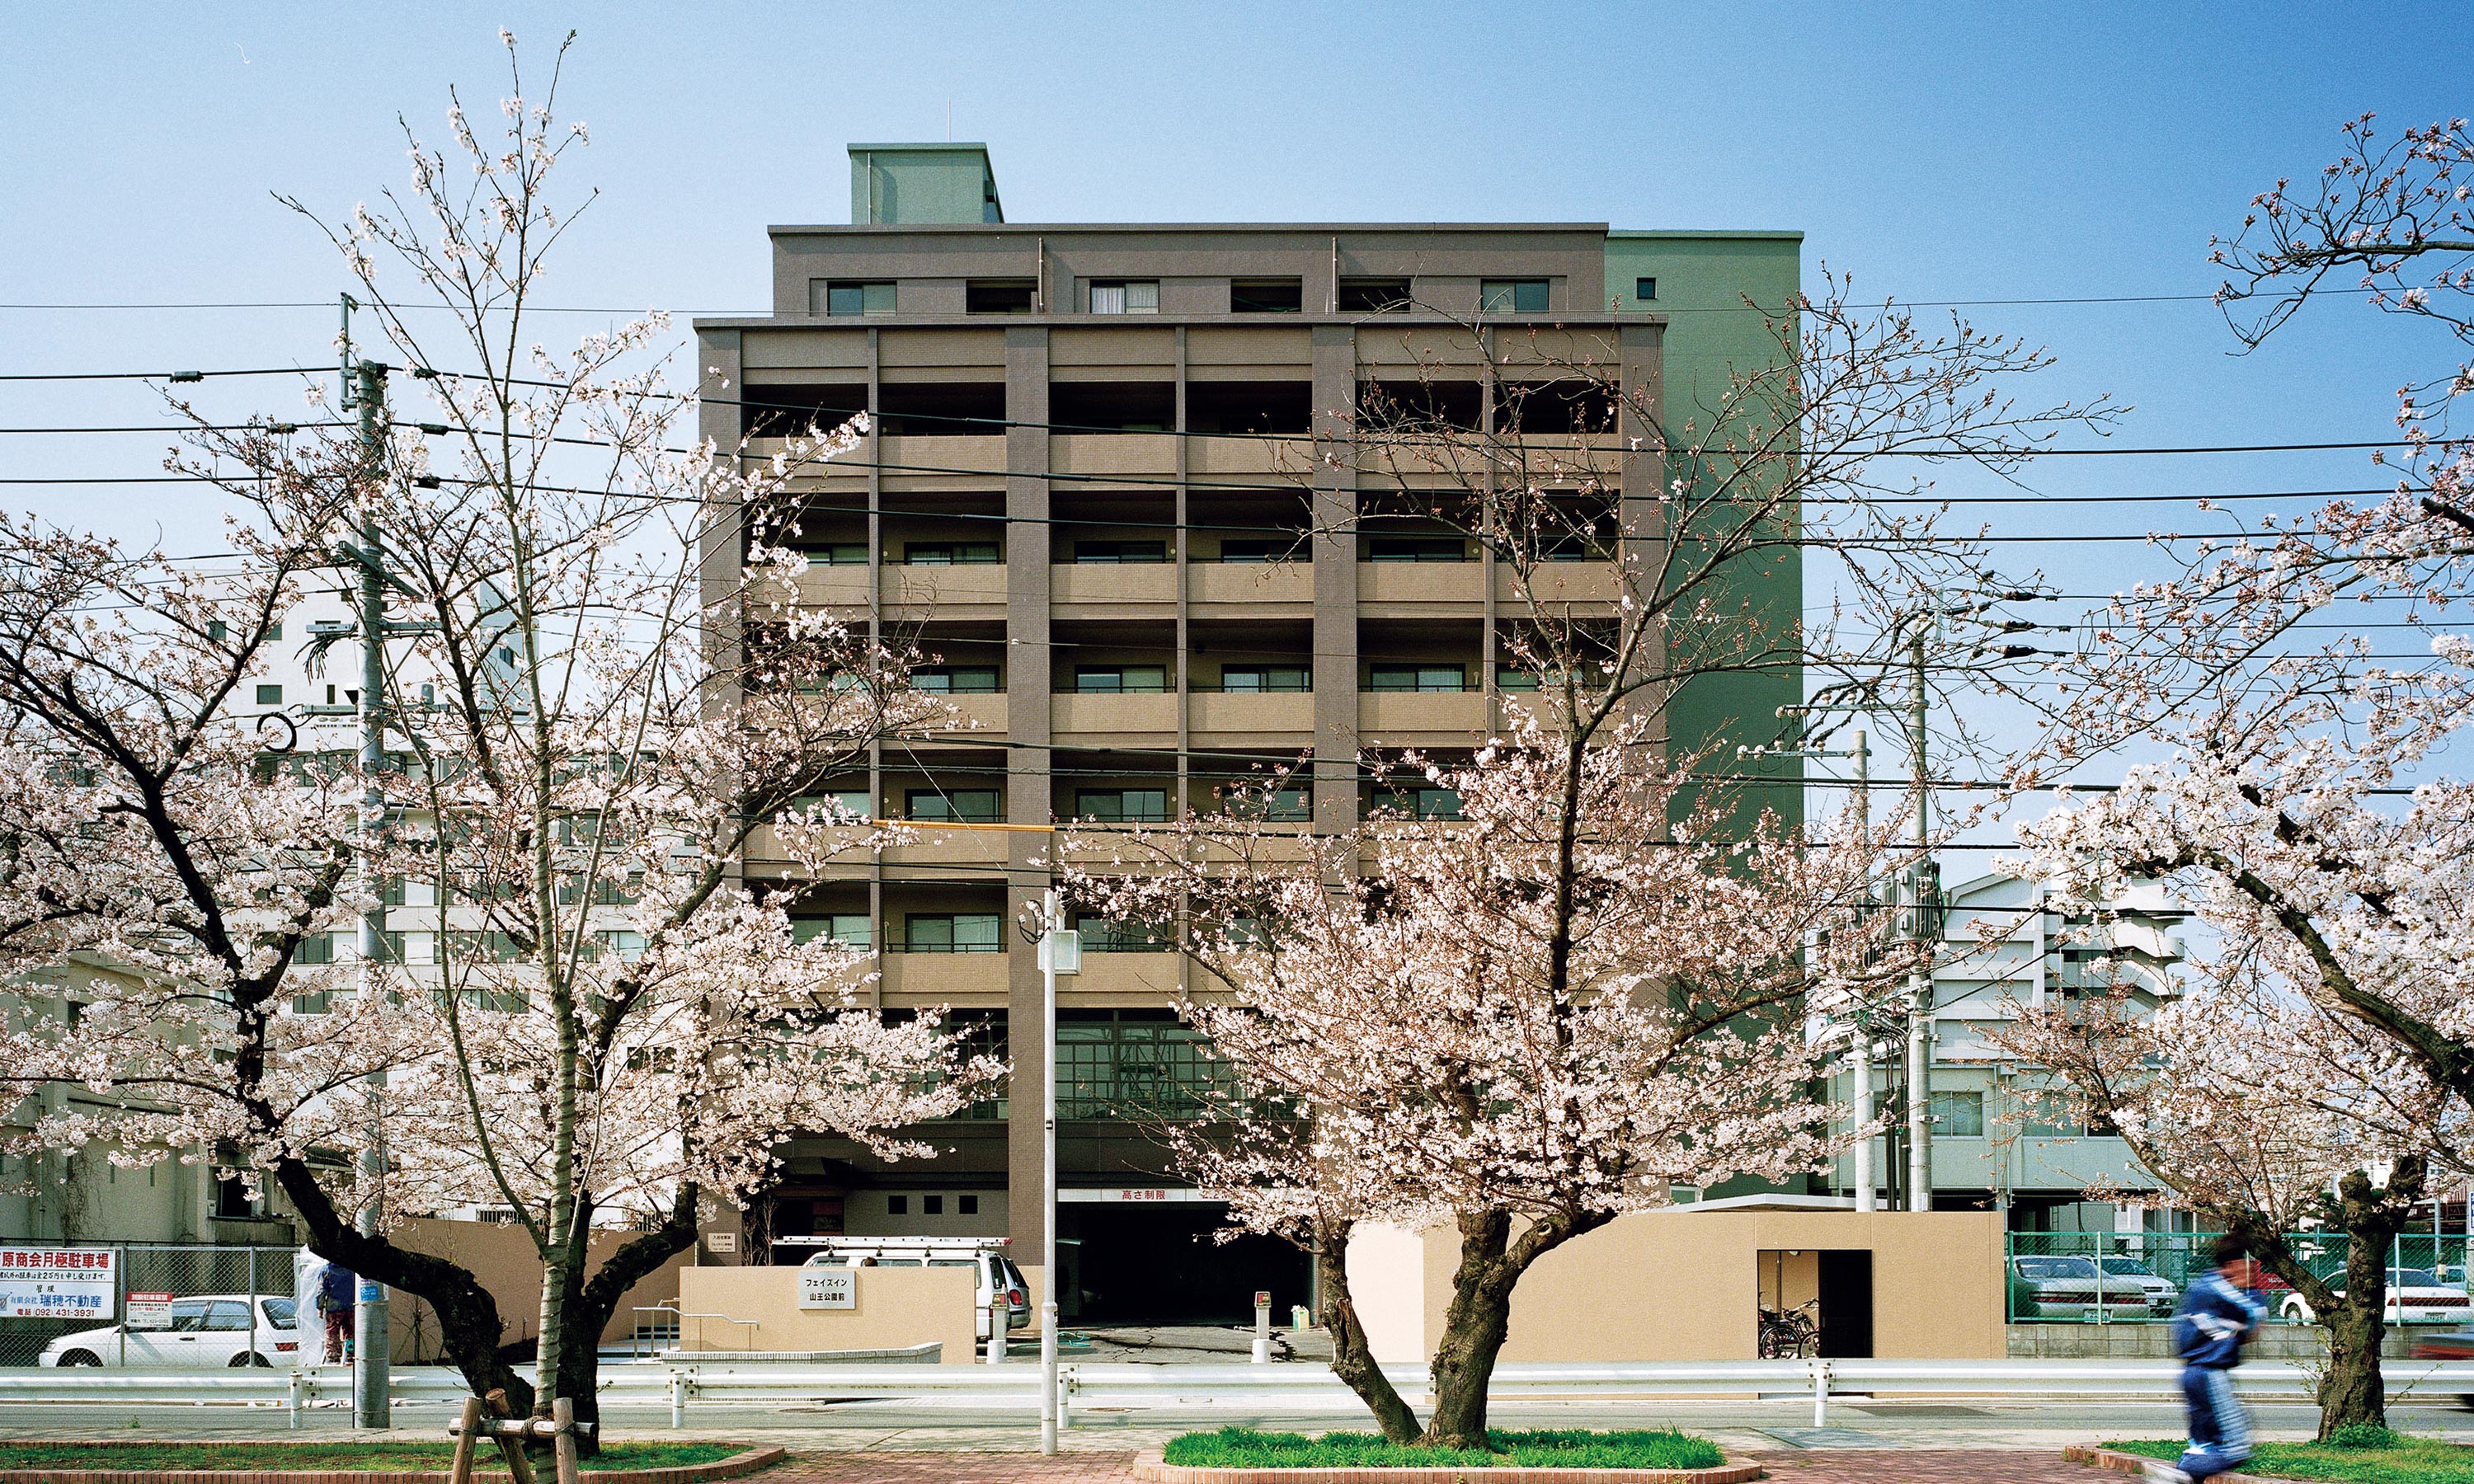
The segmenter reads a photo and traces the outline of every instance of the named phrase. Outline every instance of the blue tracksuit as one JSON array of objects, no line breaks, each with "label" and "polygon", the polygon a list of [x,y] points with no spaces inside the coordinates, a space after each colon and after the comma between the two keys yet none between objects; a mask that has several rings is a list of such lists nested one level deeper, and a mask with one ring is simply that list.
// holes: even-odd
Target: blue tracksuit
[{"label": "blue tracksuit", "polygon": [[2171,1336],[2185,1366],[2181,1383],[2189,1419],[2190,1447],[2177,1465],[2195,1481],[2234,1470],[2251,1455],[2251,1440],[2247,1416],[2230,1385],[2230,1370],[2240,1362],[2242,1342],[2264,1317],[2265,1305],[2214,1271],[2192,1282],[2172,1322]]}]

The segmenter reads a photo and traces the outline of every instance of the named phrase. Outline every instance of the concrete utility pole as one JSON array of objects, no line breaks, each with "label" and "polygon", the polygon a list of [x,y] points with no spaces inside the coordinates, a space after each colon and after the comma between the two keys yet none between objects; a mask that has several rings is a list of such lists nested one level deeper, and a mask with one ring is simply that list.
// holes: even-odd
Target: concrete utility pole
[{"label": "concrete utility pole", "polygon": [[[359,411],[358,432],[362,461],[356,556],[359,574],[357,619],[363,658],[358,708],[361,764],[366,783],[357,822],[356,886],[370,903],[362,915],[358,939],[357,992],[365,1002],[378,991],[375,969],[384,944],[384,909],[372,851],[384,823],[382,687],[385,619],[383,558],[376,513],[385,472],[385,365],[351,357],[350,320],[353,299],[343,297],[346,407]],[[354,1346],[354,1425],[381,1429],[391,1425],[390,1395],[391,1333],[386,1286],[369,1276],[356,1274]],[[361,1156],[361,1168],[371,1192],[358,1212],[358,1231],[374,1238],[380,1233],[382,1214],[377,1194],[386,1163],[383,1137],[384,1071],[375,1071],[367,1079],[370,1135]]]},{"label": "concrete utility pole", "polygon": [[1040,1315],[1040,1452],[1050,1456],[1057,1452],[1058,1399],[1058,1318],[1056,1113],[1057,975],[1079,973],[1079,932],[1062,927],[1060,894],[1052,887],[1043,899],[1043,931],[1038,952],[1044,986],[1043,1035],[1043,1297]]},{"label": "concrete utility pole", "polygon": [[[1929,1070],[1933,987],[1928,960],[1911,972],[1906,1057],[1908,1147],[1907,1152],[1908,1208],[1919,1212],[1933,1209],[1930,1171],[1931,1122]],[[1913,838],[1918,855],[1911,873],[1910,924],[1914,943],[1922,949],[1931,929],[1931,899],[1936,894],[1926,851],[1928,836],[1926,661],[1926,627],[1932,619],[1921,614],[1909,640],[1911,685],[1909,725],[1911,776],[1916,791]]]},{"label": "concrete utility pole", "polygon": [[[1854,1118],[1857,1128],[1866,1128],[1874,1118],[1872,1028],[1860,1007],[1855,1012],[1851,1052]],[[1876,1210],[1877,1197],[1873,1159],[1873,1137],[1869,1132],[1853,1146],[1853,1166],[1856,1208],[1859,1212]],[[1856,729],[1852,749],[1855,771],[1854,805],[1859,831],[1869,831],[1869,746],[1866,730]]]}]

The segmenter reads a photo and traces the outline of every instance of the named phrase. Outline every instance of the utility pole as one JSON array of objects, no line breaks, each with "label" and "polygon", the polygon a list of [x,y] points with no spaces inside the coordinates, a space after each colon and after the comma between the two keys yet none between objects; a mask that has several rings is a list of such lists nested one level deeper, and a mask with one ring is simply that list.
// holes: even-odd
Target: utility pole
[{"label": "utility pole", "polygon": [[[1930,1173],[1931,1124],[1929,1068],[1933,988],[1928,956],[1911,970],[1906,1058],[1908,1209],[1918,1211],[1931,1210],[1933,1200]],[[1916,856],[1911,872],[1911,938],[1920,954],[1929,953],[1927,938],[1938,935],[1932,924],[1931,900],[1937,894],[1927,851],[1928,833],[1926,661],[1928,614],[1920,614],[1908,640],[1911,676],[1909,729],[1911,776],[1915,790],[1913,835]]]},{"label": "utility pole", "polygon": [[[1874,1117],[1872,1027],[1859,1002],[1854,1013],[1852,1050],[1853,1111],[1856,1126],[1867,1131],[1853,1148],[1853,1175],[1856,1211],[1871,1211],[1878,1208],[1873,1157],[1873,1136],[1868,1129]],[[1869,834],[1869,744],[1865,730],[1856,730],[1852,751],[1855,773],[1854,807],[1859,832]]]},{"label": "utility pole", "polygon": [[1057,1450],[1059,1273],[1057,1263],[1056,1070],[1057,976],[1079,973],[1080,944],[1079,931],[1064,928],[1059,893],[1051,887],[1042,900],[1043,927],[1038,955],[1043,976],[1043,1297],[1040,1313],[1040,1453],[1053,1456]]},{"label": "utility pole", "polygon": [[[385,617],[383,557],[376,514],[385,472],[385,365],[351,355],[350,318],[354,302],[348,294],[342,298],[346,409],[357,410],[361,463],[357,507],[358,626],[363,659],[358,713],[364,791],[357,821],[356,887],[366,899],[358,938],[357,993],[365,1003],[377,992],[376,965],[384,943],[384,907],[372,855],[384,823],[384,794],[380,779],[385,757],[381,703]],[[390,1426],[391,1331],[386,1285],[365,1274],[356,1274],[353,1396],[355,1427],[383,1428]],[[386,1164],[383,1133],[384,1071],[367,1076],[369,1133],[360,1161],[368,1193],[357,1214],[360,1233],[375,1238],[380,1234],[382,1214],[378,1195]]]}]

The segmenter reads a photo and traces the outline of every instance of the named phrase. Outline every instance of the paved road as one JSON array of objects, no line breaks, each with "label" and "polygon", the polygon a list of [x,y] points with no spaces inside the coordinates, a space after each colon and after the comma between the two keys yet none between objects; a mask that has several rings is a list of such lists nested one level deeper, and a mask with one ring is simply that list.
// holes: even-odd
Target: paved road
[{"label": "paved road", "polygon": [[[803,1456],[763,1476],[770,1484],[1131,1484],[1131,1452],[1075,1454],[1052,1459],[1017,1454],[979,1452],[890,1458],[881,1453]],[[2066,1463],[2053,1453],[1931,1450],[1756,1453],[1773,1477],[1790,1484],[2098,1484],[2122,1477]]]}]

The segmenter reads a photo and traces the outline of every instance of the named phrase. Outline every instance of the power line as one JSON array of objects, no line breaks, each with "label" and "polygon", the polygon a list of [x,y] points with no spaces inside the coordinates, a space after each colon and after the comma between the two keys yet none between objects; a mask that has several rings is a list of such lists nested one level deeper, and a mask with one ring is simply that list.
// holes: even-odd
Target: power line
[{"label": "power line", "polygon": [[202,381],[210,378],[278,375],[319,375],[333,371],[331,367],[295,367],[204,371],[65,372],[27,372],[0,373],[0,382],[122,380],[158,380],[177,383]]}]

